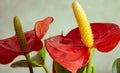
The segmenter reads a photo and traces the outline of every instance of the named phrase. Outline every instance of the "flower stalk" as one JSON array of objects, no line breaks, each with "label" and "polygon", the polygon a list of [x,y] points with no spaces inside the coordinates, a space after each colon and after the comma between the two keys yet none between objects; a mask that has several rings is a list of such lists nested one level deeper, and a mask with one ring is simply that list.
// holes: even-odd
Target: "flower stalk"
[{"label": "flower stalk", "polygon": [[86,73],[91,73],[91,67],[92,69],[92,73],[95,73],[95,68],[93,64],[92,65],[92,61],[94,54],[95,50],[96,49],[92,48],[90,54],[90,58],[86,69]]},{"label": "flower stalk", "polygon": [[31,58],[30,60],[30,55],[28,54],[26,54],[25,57],[27,61],[30,73],[34,73],[33,70],[33,69],[30,62]]},{"label": "flower stalk", "polygon": [[96,73],[96,69],[94,65],[94,64],[91,65],[92,71],[92,73]]},{"label": "flower stalk", "polygon": [[44,65],[42,66],[46,73],[49,73],[48,68]]},{"label": "flower stalk", "polygon": [[33,69],[30,63],[30,55],[28,54],[24,54],[25,53],[25,50],[29,49],[28,48],[28,47],[25,36],[24,35],[24,31],[23,33],[22,26],[20,20],[18,16],[15,16],[14,19],[14,26],[17,39],[20,46],[20,49],[23,54],[25,55],[25,57],[27,61],[29,67],[30,73],[33,73]]}]

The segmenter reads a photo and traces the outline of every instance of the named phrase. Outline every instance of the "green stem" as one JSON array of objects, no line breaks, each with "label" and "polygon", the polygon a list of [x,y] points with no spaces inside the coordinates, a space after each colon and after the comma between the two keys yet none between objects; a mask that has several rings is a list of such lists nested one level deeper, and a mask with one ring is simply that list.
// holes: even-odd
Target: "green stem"
[{"label": "green stem", "polygon": [[50,73],[49,72],[46,66],[44,64],[43,67],[46,73]]},{"label": "green stem", "polygon": [[82,73],[86,73],[86,67],[84,67],[84,69]]},{"label": "green stem", "polygon": [[30,62],[31,58],[30,60],[30,55],[28,54],[26,54],[25,57],[27,61],[30,73],[34,73],[33,70],[33,69]]},{"label": "green stem", "polygon": [[91,73],[91,68],[92,62],[90,60],[89,63],[88,62],[86,73]]},{"label": "green stem", "polygon": [[93,63],[91,67],[92,67],[92,73],[96,73],[96,69],[94,65]]},{"label": "green stem", "polygon": [[90,58],[89,62],[87,66],[86,73],[91,73],[92,60],[94,55],[95,50],[96,49],[92,48],[90,54]]}]

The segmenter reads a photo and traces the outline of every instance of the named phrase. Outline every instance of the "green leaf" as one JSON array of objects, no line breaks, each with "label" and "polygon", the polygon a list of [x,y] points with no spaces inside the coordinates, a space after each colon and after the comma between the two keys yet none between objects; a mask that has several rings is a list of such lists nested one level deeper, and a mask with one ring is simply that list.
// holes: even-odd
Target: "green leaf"
[{"label": "green leaf", "polygon": [[56,62],[54,61],[53,63],[56,73],[72,73],[66,69]]},{"label": "green leaf", "polygon": [[112,66],[112,73],[120,73],[120,58],[119,58],[115,60]]},{"label": "green leaf", "polygon": [[[11,67],[15,68],[18,67],[28,67],[28,64],[26,60],[21,60],[16,62],[15,62],[11,64]],[[36,62],[37,61],[31,60],[31,62],[30,62],[33,68],[34,67],[41,67],[41,65]]]},{"label": "green leaf", "polygon": [[40,65],[41,65],[41,66],[45,64],[46,52],[46,48],[44,47],[33,57],[31,58],[34,60]]},{"label": "green leaf", "polygon": [[38,55],[39,57],[40,55],[45,62],[46,56],[46,47],[44,46],[40,51],[39,53],[38,51]]}]

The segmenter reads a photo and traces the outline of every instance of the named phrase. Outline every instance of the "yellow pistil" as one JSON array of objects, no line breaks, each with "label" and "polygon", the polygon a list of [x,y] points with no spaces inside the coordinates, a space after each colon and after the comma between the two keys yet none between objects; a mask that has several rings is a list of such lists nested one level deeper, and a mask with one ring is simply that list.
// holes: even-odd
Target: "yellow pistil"
[{"label": "yellow pistil", "polygon": [[83,9],[79,3],[80,2],[74,1],[72,4],[72,6],[74,13],[75,16],[79,27],[81,38],[81,39],[83,43],[83,45],[84,43],[86,47],[92,47],[93,45],[94,40],[93,42],[93,36],[91,28],[87,18]]}]

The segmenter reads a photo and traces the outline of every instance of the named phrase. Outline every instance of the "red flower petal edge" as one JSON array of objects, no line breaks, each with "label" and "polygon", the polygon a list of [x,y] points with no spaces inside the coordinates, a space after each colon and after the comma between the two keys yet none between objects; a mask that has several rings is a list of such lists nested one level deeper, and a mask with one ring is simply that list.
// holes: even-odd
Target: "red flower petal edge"
[{"label": "red flower petal edge", "polygon": [[94,47],[98,49],[99,51],[104,52],[108,52],[112,50],[116,47],[120,40],[120,29],[118,25],[111,23],[91,23],[92,31],[93,29],[94,39],[95,40],[94,43],[95,41]]},{"label": "red flower petal edge", "polygon": [[36,22],[35,27],[36,36],[40,39],[44,36],[47,31],[49,27],[49,24],[53,22],[54,19],[52,17],[48,17],[43,20],[45,21],[40,21]]},{"label": "red flower petal edge", "polygon": [[[39,51],[42,47],[43,46],[41,40],[37,38],[34,30],[26,32],[25,31],[25,36],[27,41],[28,47],[28,48],[23,54],[21,51],[17,40],[16,36],[13,36],[13,37],[1,40],[0,41],[0,64],[7,64],[13,61],[16,57],[20,55],[24,55],[32,51]],[[48,24],[51,24],[48,22],[46,26],[46,24],[45,22],[47,22],[46,20],[47,18],[46,19],[38,22],[37,23],[35,26],[35,28],[38,28],[40,25],[39,31],[43,32],[44,33],[39,36],[42,38],[44,36],[47,30],[46,27],[47,29],[49,25]],[[45,25],[45,26],[41,26],[41,25]],[[41,31],[40,29],[41,27]],[[48,18],[49,20],[49,17]]]},{"label": "red flower petal edge", "polygon": [[[88,48],[86,47],[85,46],[80,39],[81,39],[80,35],[79,30],[80,29],[76,28],[72,30],[65,36],[61,35],[60,35],[49,38],[45,40],[45,44],[48,51],[52,58],[61,65],[70,71],[74,73],[76,72],[78,68],[80,68],[84,66],[88,63],[89,57],[90,57],[89,54],[90,53]],[[93,32],[94,40],[94,47],[98,49],[100,51],[104,52],[108,52],[112,50],[118,43],[120,39],[120,33],[119,35],[120,31],[119,26],[115,25],[117,24],[107,23],[91,23],[91,27]],[[114,43],[111,43],[112,42]]]}]

